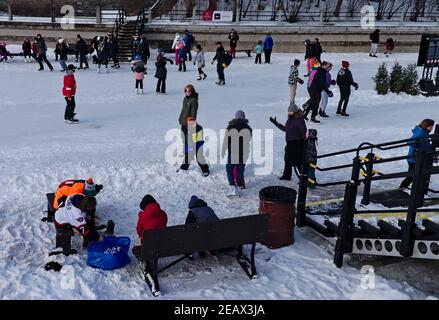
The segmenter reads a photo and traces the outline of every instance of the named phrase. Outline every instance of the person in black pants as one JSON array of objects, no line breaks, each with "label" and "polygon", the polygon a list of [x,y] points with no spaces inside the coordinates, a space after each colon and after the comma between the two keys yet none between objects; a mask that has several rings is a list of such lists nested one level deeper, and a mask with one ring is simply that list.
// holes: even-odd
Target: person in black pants
[{"label": "person in black pants", "polygon": [[174,64],[172,60],[165,57],[164,56],[164,52],[160,52],[158,56],[157,55],[156,68],[156,72],[155,76],[158,80],[157,79],[156,93],[160,93],[165,94],[166,92],[166,81],[167,73],[166,64],[168,60],[171,64]]},{"label": "person in black pants", "polygon": [[[87,56],[89,54],[89,50],[87,45],[85,41],[81,36],[82,35],[78,34],[77,37],[76,49],[79,54],[79,59],[80,65],[79,69],[88,69],[89,67]],[[83,66],[85,63],[85,68],[83,68]]]},{"label": "person in black pants", "polygon": [[351,93],[351,86],[354,86],[355,90],[358,90],[358,85],[353,79],[351,71],[349,69],[349,61],[342,61],[342,68],[339,72],[337,78],[337,84],[340,90],[340,95],[341,95],[336,114],[339,114],[346,117],[350,115],[346,113],[346,111]]},{"label": "person in black pants", "polygon": [[310,111],[312,111],[311,122],[320,123],[320,121],[316,119],[320,103],[322,91],[325,91],[329,97],[333,97],[333,93],[328,88],[328,84],[326,78],[326,74],[327,70],[330,66],[330,63],[324,62],[321,67],[313,70],[310,75],[310,80],[308,83],[308,90],[310,97],[307,107],[305,111],[305,120],[308,120],[307,116]]},{"label": "person in black pants", "polygon": [[36,38],[36,45],[38,53],[37,58],[38,58],[37,62],[38,61],[40,67],[39,70],[40,71],[44,70],[44,67],[42,63],[44,61],[47,65],[49,67],[50,71],[53,71],[53,67],[48,60],[46,54],[47,50],[47,46],[44,40],[41,35],[42,34],[38,34]]},{"label": "person in black pants", "polygon": [[211,62],[212,65],[216,60],[217,62],[217,68],[218,80],[215,84],[221,85],[225,85],[225,81],[224,68],[223,64],[225,61],[225,50],[221,42],[217,42],[216,44],[217,46],[216,53]]}]

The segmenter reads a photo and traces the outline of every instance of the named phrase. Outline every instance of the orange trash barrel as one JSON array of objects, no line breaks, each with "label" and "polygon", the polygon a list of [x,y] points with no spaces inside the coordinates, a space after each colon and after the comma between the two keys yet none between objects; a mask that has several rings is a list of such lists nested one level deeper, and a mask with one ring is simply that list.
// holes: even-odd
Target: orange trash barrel
[{"label": "orange trash barrel", "polygon": [[294,243],[295,211],[295,204],[297,193],[294,189],[280,186],[271,186],[260,190],[259,195],[260,202],[259,211],[260,214],[270,214],[266,240],[262,243],[269,248],[274,249],[289,245]]}]

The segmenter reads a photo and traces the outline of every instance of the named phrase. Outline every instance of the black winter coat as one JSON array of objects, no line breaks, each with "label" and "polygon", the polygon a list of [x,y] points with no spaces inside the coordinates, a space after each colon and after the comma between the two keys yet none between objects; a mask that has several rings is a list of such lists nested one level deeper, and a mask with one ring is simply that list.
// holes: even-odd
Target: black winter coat
[{"label": "black winter coat", "polygon": [[216,53],[214,57],[213,58],[214,62],[216,60],[218,64],[223,64],[225,61],[225,51],[224,47],[220,46],[222,47],[220,47],[216,49]]},{"label": "black winter coat", "polygon": [[374,32],[370,34],[370,39],[372,42],[373,43],[379,43],[380,41],[380,39],[379,32],[375,31]]},{"label": "black winter coat", "polygon": [[204,222],[215,221],[219,220],[218,216],[215,213],[212,208],[209,207],[205,201],[195,196],[192,196],[188,207],[190,210],[186,219],[186,223],[199,223]]},{"label": "black winter coat", "polygon": [[310,43],[306,47],[305,59],[315,58],[316,56],[315,47],[314,45]]},{"label": "black winter coat", "polygon": [[285,125],[283,125],[279,123],[275,123],[276,126],[281,130],[285,132],[285,138],[288,143],[288,141],[301,140],[305,140],[306,138],[306,134],[307,130],[304,118],[302,117],[297,117],[289,116],[287,121]]},{"label": "black winter coat", "polygon": [[76,47],[77,53],[78,51],[80,55],[86,55],[90,52],[89,51],[88,47],[84,39],[83,40],[82,38],[77,41]]},{"label": "black winter coat", "polygon": [[142,57],[149,59],[150,55],[150,48],[148,42],[146,40],[142,40],[137,48],[137,53],[141,54]]},{"label": "black winter coat", "polygon": [[312,93],[320,93],[323,91],[329,93],[328,85],[326,77],[326,72],[327,72],[324,68],[320,67],[319,67],[313,79],[310,88],[309,86],[309,91]]},{"label": "black winter coat", "polygon": [[172,65],[173,63],[173,61],[169,59],[162,56],[160,56],[155,64],[156,66],[156,70],[155,77],[161,80],[166,80],[167,76],[167,72],[166,65],[168,60]]},{"label": "black winter coat", "polygon": [[342,68],[339,72],[337,76],[337,85],[341,87],[350,87],[351,85],[355,87],[356,87],[359,85],[355,82],[354,82],[352,74],[350,70]]}]

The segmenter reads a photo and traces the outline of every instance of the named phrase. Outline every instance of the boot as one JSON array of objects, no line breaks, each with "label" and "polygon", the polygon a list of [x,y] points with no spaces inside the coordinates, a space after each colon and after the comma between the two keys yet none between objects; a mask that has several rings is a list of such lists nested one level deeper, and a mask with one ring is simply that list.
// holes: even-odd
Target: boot
[{"label": "boot", "polygon": [[140,89],[140,95],[143,95],[143,89]]},{"label": "boot", "polygon": [[198,76],[197,80],[202,80],[202,78],[200,74],[199,77]]},{"label": "boot", "polygon": [[205,73],[203,76],[203,80],[204,80],[208,77],[207,76]]},{"label": "boot", "polygon": [[348,117],[350,115],[348,114],[347,113],[343,111],[341,114],[341,116],[346,117]]},{"label": "boot", "polygon": [[319,123],[321,122],[314,117],[312,117],[311,120],[311,122],[315,123]]}]

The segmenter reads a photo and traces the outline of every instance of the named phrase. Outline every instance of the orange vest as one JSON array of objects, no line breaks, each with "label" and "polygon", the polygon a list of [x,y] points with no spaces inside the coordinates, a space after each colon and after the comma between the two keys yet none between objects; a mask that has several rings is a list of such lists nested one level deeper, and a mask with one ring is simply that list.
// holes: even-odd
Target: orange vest
[{"label": "orange vest", "polygon": [[59,186],[56,192],[55,191],[55,196],[53,206],[55,210],[57,210],[60,204],[60,202],[70,195],[75,194],[83,194],[85,186],[85,181],[83,180],[64,180]]}]

